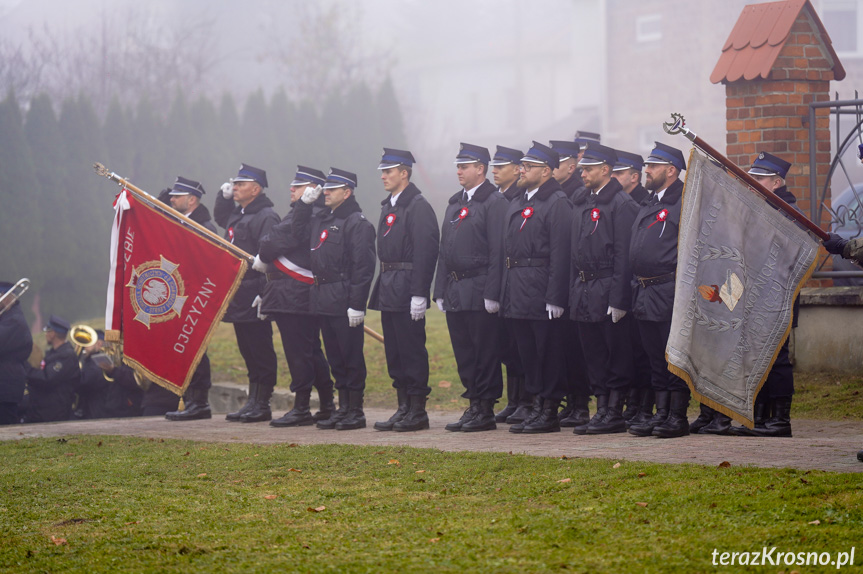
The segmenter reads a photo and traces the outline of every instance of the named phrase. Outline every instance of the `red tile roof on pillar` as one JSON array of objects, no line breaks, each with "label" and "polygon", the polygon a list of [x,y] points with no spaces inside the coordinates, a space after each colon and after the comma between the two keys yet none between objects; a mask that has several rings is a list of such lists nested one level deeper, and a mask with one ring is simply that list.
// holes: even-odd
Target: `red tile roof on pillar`
[{"label": "red tile roof on pillar", "polygon": [[832,61],[835,80],[842,80],[845,76],[845,71],[835,52],[827,32],[809,0],[784,0],[780,1],[746,6],[742,12],[723,47],[721,56],[710,77],[711,83],[730,82],[741,80],[767,79],[775,62],[786,42],[793,25],[804,8],[808,9],[809,13],[817,27],[822,41]]}]

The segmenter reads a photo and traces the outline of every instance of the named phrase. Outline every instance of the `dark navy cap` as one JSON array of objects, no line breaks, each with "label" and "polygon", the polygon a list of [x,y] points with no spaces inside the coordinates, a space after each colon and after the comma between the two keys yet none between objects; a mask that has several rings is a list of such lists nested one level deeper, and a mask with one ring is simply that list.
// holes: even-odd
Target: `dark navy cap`
[{"label": "dark navy cap", "polygon": [[298,164],[296,173],[289,186],[299,186],[311,184],[322,185],[326,182],[326,177],[322,171],[312,168],[299,165]]},{"label": "dark navy cap", "polygon": [[628,169],[632,169],[636,171],[641,171],[643,168],[644,160],[642,156],[638,154],[635,154],[620,150],[615,150],[618,158],[613,168],[613,171],[622,171]]},{"label": "dark navy cap", "polygon": [[678,149],[659,142],[655,142],[655,147],[651,152],[649,156],[644,162],[646,164],[669,164],[675,166],[681,171],[686,170],[686,163],[682,152]]},{"label": "dark navy cap", "polygon": [[237,177],[233,178],[233,181],[253,181],[258,183],[263,189],[268,187],[266,171],[246,164],[241,164]]},{"label": "dark navy cap", "polygon": [[49,320],[49,322],[43,330],[49,329],[55,331],[59,335],[65,336],[69,331],[71,327],[70,323],[66,320],[59,316],[51,314]]},{"label": "dark navy cap", "polygon": [[559,153],[559,161],[562,162],[573,157],[577,157],[580,150],[579,144],[573,141],[552,140],[549,143],[552,149]]},{"label": "dark navy cap", "polygon": [[490,154],[487,148],[466,143],[461,143],[460,146],[459,152],[454,163],[459,164],[481,163],[488,165],[490,158]]},{"label": "dark navy cap", "polygon": [[792,164],[780,158],[765,152],[761,152],[753,162],[751,167],[748,172],[750,175],[765,176],[770,176],[777,175],[784,179]]},{"label": "dark navy cap", "polygon": [[498,145],[494,156],[489,164],[493,166],[500,165],[515,164],[519,163],[524,154],[522,151],[516,149],[504,147]]},{"label": "dark navy cap", "polygon": [[205,194],[205,190],[199,182],[178,176],[169,194],[173,196],[184,195],[193,195],[200,198]]},{"label": "dark navy cap", "polygon": [[104,331],[100,329],[96,329],[95,331],[97,335],[97,339],[103,341],[105,340],[105,335]]},{"label": "dark navy cap", "polygon": [[581,166],[589,166],[606,164],[612,167],[616,164],[618,158],[614,149],[594,142],[589,142],[585,148],[582,159],[577,164]]},{"label": "dark navy cap", "polygon": [[356,188],[357,184],[357,178],[356,174],[335,168],[330,168],[330,172],[323,187],[325,189],[333,189],[347,186],[352,190]]},{"label": "dark navy cap", "polygon": [[577,131],[574,138],[575,143],[579,144],[582,151],[589,142],[597,143],[601,143],[601,138],[600,134],[592,132],[582,131]]},{"label": "dark navy cap", "polygon": [[559,154],[552,149],[536,141],[533,141],[533,145],[521,159],[520,162],[531,163],[540,163],[548,165],[550,168],[555,169],[559,167]]},{"label": "dark navy cap", "polygon": [[410,168],[416,161],[410,151],[387,148],[383,148],[384,151],[379,165],[377,169],[380,170],[389,169],[400,165],[404,165]]}]

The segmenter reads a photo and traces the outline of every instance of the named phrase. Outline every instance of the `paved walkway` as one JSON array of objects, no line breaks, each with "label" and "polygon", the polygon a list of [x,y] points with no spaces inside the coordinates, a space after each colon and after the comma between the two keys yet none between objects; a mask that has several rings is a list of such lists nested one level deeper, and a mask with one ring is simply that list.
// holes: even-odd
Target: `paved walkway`
[{"label": "paved walkway", "polygon": [[551,457],[592,458],[669,463],[692,463],[713,466],[726,461],[735,466],[744,466],[813,469],[838,472],[863,472],[863,463],[857,461],[855,453],[863,447],[863,422],[832,422],[793,420],[794,438],[772,439],[701,435],[672,439],[640,438],[627,434],[588,436],[574,436],[568,428],[559,433],[536,435],[517,435],[508,432],[508,425],[499,424],[497,431],[474,433],[451,433],[444,430],[444,425],[456,419],[460,413],[430,413],[431,430],[410,433],[380,432],[371,428],[372,421],[387,419],[392,412],[380,409],[365,409],[369,428],[353,431],[325,431],[310,427],[278,429],[263,423],[227,423],[222,415],[214,415],[214,419],[188,422],[170,422],[160,417],[109,419],[10,426],[0,426],[0,440],[13,440],[29,437],[56,437],[74,435],[109,435],[266,444],[289,442],[303,445],[339,443],[386,447],[405,446],[455,451],[509,452]]}]

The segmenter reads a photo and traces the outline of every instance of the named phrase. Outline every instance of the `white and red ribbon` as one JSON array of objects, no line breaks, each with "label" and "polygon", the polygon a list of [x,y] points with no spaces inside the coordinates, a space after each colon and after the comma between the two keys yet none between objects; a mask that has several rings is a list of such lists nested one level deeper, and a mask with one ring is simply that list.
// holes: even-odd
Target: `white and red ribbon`
[{"label": "white and red ribbon", "polygon": [[534,211],[533,207],[528,206],[523,209],[521,213],[522,217],[523,217],[523,221],[519,229],[520,233],[528,219],[533,215]]},{"label": "white and red ribbon", "polygon": [[320,234],[319,239],[319,243],[314,247],[310,250],[315,250],[319,249],[327,238],[328,236],[328,230],[324,229]]},{"label": "white and red ribbon", "polygon": [[396,220],[396,215],[393,213],[391,213],[386,216],[385,222],[388,227],[388,228],[384,234],[384,238],[391,230],[393,225]]}]

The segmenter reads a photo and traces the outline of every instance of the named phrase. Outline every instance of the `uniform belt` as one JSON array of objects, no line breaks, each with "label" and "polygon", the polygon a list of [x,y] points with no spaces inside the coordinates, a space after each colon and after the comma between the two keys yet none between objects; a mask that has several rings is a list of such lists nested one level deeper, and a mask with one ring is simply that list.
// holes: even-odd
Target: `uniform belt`
[{"label": "uniform belt", "polygon": [[346,280],[342,273],[334,275],[327,276],[321,275],[314,275],[314,285],[321,285],[340,282]]},{"label": "uniform belt", "polygon": [[412,270],[413,266],[412,262],[381,262],[381,271],[384,272],[394,270]]},{"label": "uniform belt", "polygon": [[550,258],[514,258],[506,257],[506,268],[521,267],[542,267],[547,266],[550,262]]},{"label": "uniform belt", "polygon": [[462,279],[471,278],[487,274],[487,267],[478,267],[470,269],[461,271],[452,271],[448,274],[453,280],[458,281]]},{"label": "uniform belt", "polygon": [[613,275],[613,268],[608,268],[606,269],[602,269],[595,271],[579,271],[578,275],[581,281],[584,282],[596,279],[610,277]]},{"label": "uniform belt", "polygon": [[674,281],[676,274],[675,272],[671,272],[653,277],[646,277],[636,276],[636,278],[641,287],[647,287],[655,285],[669,282]]},{"label": "uniform belt", "polygon": [[283,273],[279,272],[266,272],[266,278],[268,282],[272,281],[281,280],[289,277]]}]

